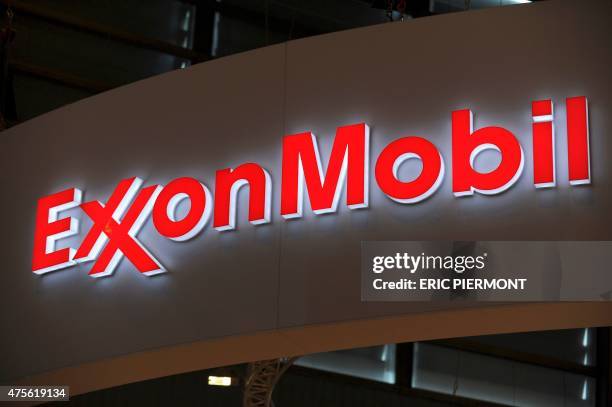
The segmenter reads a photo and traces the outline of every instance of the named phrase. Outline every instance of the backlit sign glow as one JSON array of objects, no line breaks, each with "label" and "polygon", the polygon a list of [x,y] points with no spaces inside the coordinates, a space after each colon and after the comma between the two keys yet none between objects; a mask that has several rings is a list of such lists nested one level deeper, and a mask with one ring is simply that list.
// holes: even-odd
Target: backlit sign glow
[{"label": "backlit sign glow", "polygon": [[[216,172],[214,197],[209,188],[197,179],[189,177],[177,178],[164,186],[154,185],[143,187],[143,181],[136,177],[121,180],[105,204],[99,201],[82,202],[82,190],[72,188],[43,197],[38,202],[33,248],[32,271],[39,275],[85,262],[94,262],[89,272],[92,277],[110,276],[124,256],[143,274],[149,276],[165,272],[164,266],[140,242],[136,236],[149,217],[160,236],[180,242],[195,238],[210,221],[216,231],[227,231],[236,229],[236,201],[240,188],[249,186],[248,219],[253,226],[271,222],[271,174],[257,163],[246,163],[234,168],[223,169]],[[367,208],[369,203],[370,131],[366,123],[338,127],[324,172],[316,136],[309,132],[285,136],[283,140],[280,201],[280,214],[284,219],[302,218],[304,201],[307,197],[315,215],[337,212],[342,189],[346,187],[346,205],[351,209]],[[474,194],[495,195],[509,189],[523,173],[525,157],[523,148],[513,133],[503,127],[491,126],[474,129],[473,114],[469,109],[452,112],[452,149],[450,171],[454,197],[466,197]],[[425,138],[408,135],[389,143],[376,159],[374,169],[377,187],[393,201],[403,204],[413,204],[423,201],[436,192],[445,176],[445,162],[437,147]],[[556,187],[554,111],[552,99],[532,102],[533,183],[536,188]],[[591,184],[588,109],[586,97],[570,97],[566,101],[568,181],[570,185]],[[94,222],[79,247],[56,249],[56,241],[78,233],[78,220],[73,217],[58,217],[61,212],[78,206]],[[496,168],[488,172],[478,172],[474,165],[477,155],[488,149],[497,150],[502,158]],[[400,165],[411,158],[420,160],[423,168],[417,178],[403,182],[397,173]],[[188,199],[190,204],[186,215],[179,219],[176,206]]]}]

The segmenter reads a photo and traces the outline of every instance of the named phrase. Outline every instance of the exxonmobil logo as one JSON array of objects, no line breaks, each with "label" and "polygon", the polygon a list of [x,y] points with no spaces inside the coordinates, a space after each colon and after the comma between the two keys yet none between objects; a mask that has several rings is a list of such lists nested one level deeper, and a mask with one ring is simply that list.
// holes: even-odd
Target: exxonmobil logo
[{"label": "exxonmobil logo", "polygon": [[[158,185],[143,186],[143,181],[137,177],[121,180],[105,203],[98,201],[83,202],[81,189],[72,188],[41,198],[38,202],[33,250],[33,273],[42,274],[90,261],[94,262],[89,275],[98,277],[111,275],[124,255],[143,274],[148,276],[164,272],[164,266],[138,241],[137,234],[149,217],[160,236],[180,242],[193,238],[212,220],[212,225],[218,232],[236,229],[236,204],[238,189],[248,185],[248,220],[253,226],[271,222],[271,177],[268,171],[255,163],[246,163],[234,168],[226,168],[216,172],[214,197],[207,185],[192,177],[177,178],[164,186]],[[280,215],[286,219],[302,217],[305,188],[312,209],[317,215],[337,211],[341,189],[346,187],[346,204],[350,209],[368,208],[370,166],[369,127],[364,123],[338,127],[324,172],[315,135],[309,132],[285,136],[283,140],[280,203]],[[465,109],[452,112],[452,154],[451,159],[452,191],[457,198],[478,193],[488,195],[499,194],[512,186],[523,173],[525,155],[523,148],[515,136],[505,128],[493,126],[474,130],[472,111]],[[378,188],[391,199],[402,204],[415,204],[431,196],[440,186],[446,171],[445,162],[437,147],[425,138],[414,136],[398,138],[386,146],[375,160],[374,173]],[[554,111],[552,99],[532,102],[533,183],[536,188],[556,187]],[[588,106],[585,96],[566,98],[568,182],[572,185],[591,183],[589,148]],[[94,222],[78,248],[56,248],[56,241],[78,233],[78,220],[73,217],[58,217],[61,212],[78,206]],[[482,174],[474,169],[476,155],[487,149],[498,150],[502,159],[495,169]],[[417,178],[407,182],[398,178],[398,169],[403,162],[412,158],[420,159],[423,168]],[[190,204],[186,215],[177,217],[177,207],[182,200],[189,200]]]}]

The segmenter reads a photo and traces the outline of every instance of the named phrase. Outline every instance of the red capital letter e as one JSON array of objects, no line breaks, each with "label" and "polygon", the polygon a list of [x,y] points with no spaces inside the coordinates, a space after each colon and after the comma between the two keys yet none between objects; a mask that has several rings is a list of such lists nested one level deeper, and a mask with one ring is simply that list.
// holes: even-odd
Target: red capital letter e
[{"label": "red capital letter e", "polygon": [[41,274],[68,267],[76,263],[73,260],[75,252],[73,248],[65,248],[55,251],[55,244],[57,240],[74,235],[78,232],[78,220],[71,217],[58,219],[59,212],[76,207],[82,202],[82,192],[78,189],[73,188],[41,198],[38,202],[36,217],[32,263],[32,271],[37,274]]}]

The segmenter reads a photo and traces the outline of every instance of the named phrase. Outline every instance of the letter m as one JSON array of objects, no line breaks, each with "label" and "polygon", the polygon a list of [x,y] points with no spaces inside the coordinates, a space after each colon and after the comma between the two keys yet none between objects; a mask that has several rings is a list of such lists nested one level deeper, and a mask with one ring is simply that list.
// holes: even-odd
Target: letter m
[{"label": "letter m", "polygon": [[364,123],[338,127],[326,171],[323,172],[316,136],[309,132],[285,136],[283,142],[281,201],[281,215],[285,218],[297,218],[302,216],[303,210],[303,191],[306,186],[312,210],[316,214],[322,214],[336,211],[343,184],[346,180],[346,202],[349,208],[354,209],[368,207],[369,147],[369,127]]}]

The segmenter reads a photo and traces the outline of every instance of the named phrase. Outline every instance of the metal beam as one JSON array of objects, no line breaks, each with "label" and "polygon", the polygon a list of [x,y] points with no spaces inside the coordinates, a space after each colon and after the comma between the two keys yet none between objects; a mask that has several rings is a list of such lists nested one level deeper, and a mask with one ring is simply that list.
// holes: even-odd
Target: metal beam
[{"label": "metal beam", "polygon": [[314,378],[318,378],[322,381],[353,385],[358,388],[367,388],[383,392],[397,393],[405,396],[423,400],[431,400],[444,405],[472,407],[508,407],[508,405],[467,398],[459,396],[441,393],[432,391],[413,388],[404,385],[384,383],[358,377],[300,366],[293,365],[287,372],[286,375],[297,375]]},{"label": "metal beam", "polygon": [[15,12],[25,14],[74,29],[94,34],[139,47],[155,50],[164,53],[187,59],[193,62],[198,62],[208,60],[208,56],[164,41],[148,38],[110,26],[91,21],[52,10],[44,6],[28,4],[6,0],[0,0],[0,4],[7,6],[11,6]]},{"label": "metal beam", "polygon": [[596,386],[596,406],[601,407],[612,406],[612,345],[611,328],[608,327],[597,328],[597,365],[600,370],[600,374],[597,379]]},{"label": "metal beam", "polygon": [[19,61],[12,59],[9,64],[15,72],[24,74],[36,77],[55,82],[73,88],[81,89],[91,93],[98,93],[112,89],[114,86],[84,79],[65,72],[50,69],[40,66]]},{"label": "metal beam", "polygon": [[550,368],[592,377],[597,377],[599,373],[598,367],[588,366],[545,356],[517,351],[485,344],[467,339],[458,338],[460,339],[435,340],[426,342],[429,344],[441,346],[458,350],[480,354],[509,360],[534,365]]},{"label": "metal beam", "polygon": [[397,385],[408,388],[412,387],[413,358],[414,350],[414,343],[396,343],[395,360],[395,380]]},{"label": "metal beam", "polygon": [[245,381],[243,400],[243,407],[273,407],[272,396],[275,387],[281,377],[297,358],[283,358],[254,362],[249,364],[248,375]]},{"label": "metal beam", "polygon": [[[195,5],[197,9],[202,8],[212,8],[223,16],[255,24],[259,24],[264,28],[266,19],[265,11],[260,11],[250,8],[243,7],[225,2],[218,2],[214,0],[178,0],[184,3]],[[268,24],[271,31],[282,33],[288,33],[292,29],[297,35],[291,36],[294,38],[322,34],[330,31],[309,27],[295,22],[295,10],[288,10],[294,13],[293,17],[282,18],[268,14]],[[347,29],[344,26],[337,29]]]}]

